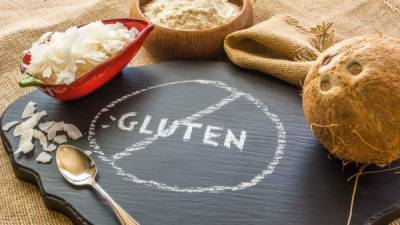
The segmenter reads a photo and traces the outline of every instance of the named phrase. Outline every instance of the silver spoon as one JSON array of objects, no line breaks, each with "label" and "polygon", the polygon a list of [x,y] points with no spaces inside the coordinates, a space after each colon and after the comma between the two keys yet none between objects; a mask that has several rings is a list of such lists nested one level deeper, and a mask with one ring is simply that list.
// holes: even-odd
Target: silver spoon
[{"label": "silver spoon", "polygon": [[107,202],[110,206],[114,212],[116,216],[122,225],[139,225],[139,223],[134,219],[120,206],[105,192],[95,180],[97,169],[94,160],[77,147],[69,145],[60,145],[57,150],[56,156],[56,160],[58,168],[61,173],[66,180],[72,184],[76,186],[86,186],[93,187]]}]

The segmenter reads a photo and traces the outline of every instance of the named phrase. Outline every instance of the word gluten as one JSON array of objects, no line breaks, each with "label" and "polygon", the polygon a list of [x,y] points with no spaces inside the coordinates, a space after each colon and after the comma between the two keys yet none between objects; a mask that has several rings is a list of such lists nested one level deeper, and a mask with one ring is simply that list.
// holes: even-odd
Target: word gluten
[{"label": "word gluten", "polygon": [[[186,142],[190,142],[192,138],[192,132],[203,132],[203,138],[202,143],[206,145],[217,147],[222,144],[225,148],[229,149],[233,146],[239,150],[239,151],[243,151],[246,139],[247,132],[245,130],[241,130],[240,134],[235,135],[232,129],[225,129],[222,127],[207,125],[186,120],[175,120],[169,123],[168,124],[169,118],[163,118],[158,121],[157,130],[153,130],[149,128],[149,125],[154,123],[152,115],[146,115],[143,120],[139,122],[134,120],[137,114],[136,112],[129,112],[121,116],[118,121],[118,126],[120,130],[127,131],[134,131],[135,129],[141,134],[152,135],[156,135],[160,137],[168,137],[172,135],[179,129],[185,129],[184,136],[183,134],[182,140]],[[216,140],[221,138],[219,137],[223,137],[224,139],[223,143],[220,143]]]}]

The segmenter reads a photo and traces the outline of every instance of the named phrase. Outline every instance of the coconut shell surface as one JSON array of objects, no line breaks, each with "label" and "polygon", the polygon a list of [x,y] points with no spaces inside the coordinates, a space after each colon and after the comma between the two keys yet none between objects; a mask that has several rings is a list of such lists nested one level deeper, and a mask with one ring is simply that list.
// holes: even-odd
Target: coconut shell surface
[{"label": "coconut shell surface", "polygon": [[345,40],[328,49],[320,55],[308,74],[304,84],[303,95],[303,107],[306,119],[313,132],[323,145],[329,150],[331,154],[345,161],[350,161],[360,163],[388,164],[400,157],[400,39],[375,35],[367,35]]}]

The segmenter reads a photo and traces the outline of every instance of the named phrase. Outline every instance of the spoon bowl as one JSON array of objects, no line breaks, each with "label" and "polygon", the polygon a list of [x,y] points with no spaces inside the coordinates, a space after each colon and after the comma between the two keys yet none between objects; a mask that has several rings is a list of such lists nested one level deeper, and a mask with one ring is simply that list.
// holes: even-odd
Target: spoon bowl
[{"label": "spoon bowl", "polygon": [[94,181],[97,173],[97,169],[94,160],[79,149],[74,146],[68,145],[60,145],[57,151],[56,155],[56,159],[59,170],[63,177],[67,180],[74,185],[78,186],[91,185]]},{"label": "spoon bowl", "polygon": [[78,186],[86,186],[94,188],[106,201],[114,212],[117,218],[122,225],[139,225],[139,223],[134,219],[118,204],[107,193],[96,181],[95,179],[97,172],[95,161],[91,157],[86,154],[80,149],[74,146],[70,145],[60,145],[57,150],[56,157],[56,162],[59,170],[62,175],[67,181],[73,185]]}]

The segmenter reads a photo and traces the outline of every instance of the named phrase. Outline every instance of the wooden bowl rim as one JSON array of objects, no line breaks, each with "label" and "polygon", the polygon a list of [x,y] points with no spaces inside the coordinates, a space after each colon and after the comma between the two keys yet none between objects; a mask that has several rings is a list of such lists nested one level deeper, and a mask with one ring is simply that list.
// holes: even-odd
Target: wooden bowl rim
[{"label": "wooden bowl rim", "polygon": [[140,0],[134,0],[136,5],[138,15],[144,19],[150,21],[153,25],[154,23],[155,27],[161,30],[172,32],[192,34],[199,33],[207,33],[223,29],[228,26],[239,20],[248,9],[252,7],[250,3],[250,0],[240,0],[242,1],[242,5],[241,9],[237,15],[228,21],[218,26],[217,26],[210,28],[198,30],[184,30],[174,29],[164,26],[151,22],[151,20],[145,16],[143,15],[142,10],[140,6]]}]

